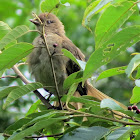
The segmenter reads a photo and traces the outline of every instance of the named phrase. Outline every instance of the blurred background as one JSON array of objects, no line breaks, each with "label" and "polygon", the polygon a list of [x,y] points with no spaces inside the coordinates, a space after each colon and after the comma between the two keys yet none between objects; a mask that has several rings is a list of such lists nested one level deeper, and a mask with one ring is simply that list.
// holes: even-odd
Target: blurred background
[{"label": "blurred background", "polygon": [[[67,7],[61,7],[57,15],[63,23],[65,27],[66,34],[73,42],[76,46],[80,48],[82,52],[86,55],[87,61],[89,57],[94,50],[95,45],[94,38],[94,34],[95,26],[100,14],[95,15],[90,22],[90,26],[93,32],[92,33],[82,26],[82,20],[86,7],[95,0],[62,0],[62,2],[69,2],[71,6]],[[33,18],[32,15],[32,11],[39,15],[40,11],[40,6],[41,0],[0,0],[0,20],[8,24],[11,28],[15,28],[17,26],[22,25],[26,25],[31,29],[35,29],[34,25],[29,22],[29,19]],[[110,78],[106,78],[97,82],[92,81],[97,88],[112,97],[128,106],[129,104],[129,100],[132,94],[132,90],[134,86],[133,82],[127,78],[126,73],[121,75],[115,76]],[[2,106],[5,99],[0,102],[0,132],[3,132],[5,128],[20,118],[23,117],[32,104],[37,100],[33,93],[24,96],[9,106],[6,110],[2,110]],[[102,71],[112,68],[122,66],[128,65],[129,62],[133,56],[131,56],[131,53],[136,52],[140,52],[140,43],[137,44],[127,49],[127,51],[120,55],[110,63],[98,69],[94,76],[98,76]],[[20,79],[2,78],[0,81],[0,89],[4,87],[4,86],[8,86],[23,85]],[[138,9],[128,20],[123,26],[124,27],[130,26],[134,24],[140,24],[140,18],[138,14],[139,13]],[[19,41],[32,43],[33,39],[37,36],[37,33],[33,32],[25,35],[18,40]],[[19,67],[22,72],[30,81],[34,81],[33,77],[31,77],[28,71],[28,68],[25,64]],[[5,71],[3,76],[7,75],[11,75],[16,76],[12,69]]]}]

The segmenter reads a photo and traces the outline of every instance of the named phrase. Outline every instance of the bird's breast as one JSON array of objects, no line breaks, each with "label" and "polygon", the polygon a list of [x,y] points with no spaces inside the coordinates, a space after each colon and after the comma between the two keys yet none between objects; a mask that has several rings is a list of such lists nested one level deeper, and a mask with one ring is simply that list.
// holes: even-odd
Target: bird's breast
[{"label": "bird's breast", "polygon": [[[51,35],[46,35],[46,42],[42,37],[38,37],[33,41],[34,48],[32,52],[29,57],[28,64],[29,62],[29,67],[31,71],[34,76],[36,81],[42,83],[46,88],[48,90],[54,94],[56,94],[56,85],[54,78],[54,74],[56,79],[60,94],[65,94],[66,91],[63,90],[63,83],[65,79],[67,76],[66,68],[66,64],[68,60],[68,58],[67,58],[63,55],[61,50],[62,40],[61,38],[55,35],[49,34]],[[54,73],[53,71],[54,68]]]}]

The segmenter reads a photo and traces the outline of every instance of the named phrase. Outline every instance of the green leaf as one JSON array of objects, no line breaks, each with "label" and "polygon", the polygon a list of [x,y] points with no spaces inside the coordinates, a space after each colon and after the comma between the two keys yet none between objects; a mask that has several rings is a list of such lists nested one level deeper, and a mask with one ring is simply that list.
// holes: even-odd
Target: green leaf
[{"label": "green leaf", "polygon": [[37,111],[38,106],[41,102],[41,100],[39,100],[34,103],[32,105],[26,114],[26,116],[31,115],[29,114],[35,113],[36,109]]},{"label": "green leaf", "polygon": [[50,0],[52,1],[48,0],[44,0],[43,2],[42,0],[40,7],[41,5],[41,11],[44,12],[56,12],[54,13],[58,12],[58,8],[60,5],[60,4],[59,0]]},{"label": "green leaf", "polygon": [[96,49],[102,46],[103,43],[111,38],[116,32],[124,23],[135,11],[134,6],[136,5],[132,2],[124,2],[122,3],[120,4],[122,5],[116,6],[110,5],[104,12],[99,19],[96,25],[95,34]]},{"label": "green leaf", "polygon": [[99,140],[109,133],[109,129],[99,126],[96,126],[92,127],[88,127],[90,128],[82,127],[78,128],[71,132],[66,134],[61,138],[59,139],[62,140]]},{"label": "green leaf", "polygon": [[64,89],[68,89],[72,84],[81,82],[82,80],[83,72],[82,71],[78,71],[78,72],[73,73],[65,79],[64,84],[63,82],[63,87]]},{"label": "green leaf", "polygon": [[[77,102],[90,105],[94,106],[97,105],[95,106],[100,105],[100,103],[96,101],[93,100],[94,98],[90,96],[82,96],[78,97],[72,96],[71,97],[69,102]],[[61,100],[62,102],[66,102],[67,98],[67,95],[64,95]]]},{"label": "green leaf", "polygon": [[22,86],[20,86],[17,88],[11,91],[6,100],[5,104],[3,106],[4,109],[12,102],[16,100],[26,94],[37,89],[42,88],[43,88],[43,85],[40,83],[32,83]]},{"label": "green leaf", "polygon": [[77,60],[73,54],[69,51],[65,49],[62,49],[63,54],[69,58],[73,61],[78,65],[80,66]]},{"label": "green leaf", "polygon": [[5,97],[13,90],[17,88],[19,86],[15,86],[7,87],[8,86],[0,88],[0,100]]},{"label": "green leaf", "polygon": [[97,0],[93,2],[86,8],[86,9],[84,13],[83,20],[82,21],[82,25],[89,29],[89,30],[91,30],[87,27],[88,23],[93,15],[98,13],[106,7],[108,6],[111,1],[114,1],[112,0]]},{"label": "green leaf", "polygon": [[30,31],[28,27],[24,25],[20,25],[22,26],[18,26],[6,34],[0,41],[0,49],[2,49],[7,45],[18,38],[22,36]]},{"label": "green leaf", "polygon": [[86,65],[86,67],[83,76],[83,80],[84,80],[92,76],[92,75],[97,69],[103,65],[107,64],[108,63],[121,53],[127,49],[129,47],[136,43],[140,40],[140,34],[139,29],[140,31],[140,26],[138,25],[136,26],[134,26],[128,27],[122,30],[112,37],[110,40],[103,44],[103,46],[98,48],[95,52],[93,52],[88,61]]},{"label": "green leaf", "polygon": [[28,43],[20,43],[16,44],[13,46],[3,51],[0,55],[0,65],[1,63],[0,67],[0,71],[7,68],[10,68],[20,60],[25,57],[30,53],[31,53],[32,49],[33,49],[33,45],[32,45]]},{"label": "green leaf", "polygon": [[11,28],[7,25],[9,24],[7,24],[2,21],[0,21],[0,41],[10,30],[11,32]]},{"label": "green leaf", "polygon": [[135,86],[133,89],[133,94],[130,100],[131,105],[132,104],[140,102],[140,87]]},{"label": "green leaf", "polygon": [[130,134],[135,130],[140,129],[140,127],[136,126],[134,127],[123,127],[115,130],[115,131],[108,135],[107,140],[125,140],[130,139]]},{"label": "green leaf", "polygon": [[68,92],[67,97],[66,104],[68,104],[68,103],[75,92],[77,88],[78,84],[74,84],[76,83],[72,84]]},{"label": "green leaf", "polygon": [[127,71],[125,71],[129,78],[130,76],[135,69],[136,69],[139,64],[140,66],[140,54],[137,55],[135,55],[132,59],[128,65],[127,69],[125,70]]},{"label": "green leaf", "polygon": [[112,110],[123,110],[123,108],[114,101],[110,99],[103,99],[100,104],[100,107],[103,108],[110,108]]},{"label": "green leaf", "polygon": [[62,49],[63,54],[69,58],[74,62],[83,70],[85,69],[86,62],[76,59],[74,55],[69,51],[65,49]]},{"label": "green leaf", "polygon": [[21,140],[25,137],[32,134],[37,131],[42,129],[45,128],[49,127],[49,126],[54,124],[62,120],[68,119],[70,117],[65,116],[63,117],[55,118],[51,118],[44,120],[38,122],[32,126],[18,133],[12,135],[12,136],[7,139],[10,140]]},{"label": "green leaf", "polygon": [[107,70],[102,72],[98,77],[96,81],[97,81],[101,79],[113,76],[125,73],[126,66],[121,66],[123,67],[118,67],[110,69]]},{"label": "green leaf", "polygon": [[35,118],[25,125],[23,126],[25,127],[29,126],[42,120],[45,120],[53,117],[57,115],[57,116],[60,115],[65,115],[66,111],[62,111],[58,110],[60,111],[52,111],[48,113],[41,115]]},{"label": "green leaf", "polygon": [[21,129],[22,126],[23,128],[23,125],[27,124],[29,122],[33,119],[39,116],[46,114],[52,110],[46,110],[48,111],[44,111],[31,114],[28,116],[24,118],[22,118],[17,121],[11,125],[7,128],[6,129],[4,132],[4,133],[12,135],[11,134],[15,131]]}]

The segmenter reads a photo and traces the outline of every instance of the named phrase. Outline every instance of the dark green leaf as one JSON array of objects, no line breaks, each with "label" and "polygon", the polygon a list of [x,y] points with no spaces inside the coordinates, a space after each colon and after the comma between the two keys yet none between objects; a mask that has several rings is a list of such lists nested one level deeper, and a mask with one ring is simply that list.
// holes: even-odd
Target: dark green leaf
[{"label": "dark green leaf", "polygon": [[40,83],[32,83],[22,86],[20,86],[17,88],[11,91],[6,100],[5,105],[4,103],[3,108],[5,108],[12,102],[16,100],[26,94],[37,89],[42,88],[43,88],[43,85]]},{"label": "dark green leaf", "polygon": [[65,79],[64,84],[63,85],[64,89],[68,89],[72,84],[81,82],[82,80],[83,72],[82,71],[78,71],[78,72],[73,73]]},{"label": "dark green leaf", "polygon": [[52,125],[62,120],[68,119],[70,117],[65,116],[63,117],[55,118],[51,118],[44,120],[42,120],[38,122],[32,126],[18,133],[14,134],[10,137],[9,136],[8,140],[21,140],[25,137],[32,134],[37,131],[50,126],[51,125]]},{"label": "dark green leaf", "polygon": [[130,138],[130,135],[134,130],[139,129],[140,129],[140,127],[136,126],[137,127],[123,127],[116,130],[107,137],[107,140],[126,140]]},{"label": "dark green leaf", "polygon": [[19,87],[17,86],[13,86],[9,87],[4,87],[0,88],[0,99],[4,98],[5,97],[13,90]]},{"label": "dark green leaf", "polygon": [[93,126],[95,127],[88,127],[90,128],[82,127],[78,128],[71,132],[66,134],[61,138],[59,139],[62,140],[99,140],[105,135],[109,133],[109,129],[103,127],[97,126]]}]

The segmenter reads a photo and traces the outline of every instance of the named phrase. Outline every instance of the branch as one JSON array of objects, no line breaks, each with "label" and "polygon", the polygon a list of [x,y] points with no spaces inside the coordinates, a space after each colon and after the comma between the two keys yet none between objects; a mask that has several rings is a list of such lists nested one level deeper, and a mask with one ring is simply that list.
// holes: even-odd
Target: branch
[{"label": "branch", "polygon": [[[19,70],[17,66],[18,65],[14,65],[12,69],[14,70],[14,71],[25,84],[29,84],[30,83],[25,77]],[[36,89],[35,91],[33,91],[38,98],[39,96],[39,98],[42,102],[47,108],[51,108],[53,106],[48,102],[47,101]]]},{"label": "branch", "polygon": [[[52,137],[57,137],[63,135],[63,133],[59,133],[59,134],[50,135],[46,135],[36,136],[31,136],[23,137],[27,139],[35,138],[39,138]],[[10,137],[12,135],[7,134],[3,134],[4,137]]]},{"label": "branch", "polygon": [[73,113],[78,113],[81,115],[74,115],[71,117],[92,117],[106,120],[114,122],[122,123],[124,125],[136,125],[140,126],[140,123],[136,122],[129,122],[118,120],[114,118],[110,118],[97,115],[83,112],[69,108],[68,104],[67,106],[66,104],[67,109]]}]

